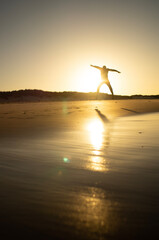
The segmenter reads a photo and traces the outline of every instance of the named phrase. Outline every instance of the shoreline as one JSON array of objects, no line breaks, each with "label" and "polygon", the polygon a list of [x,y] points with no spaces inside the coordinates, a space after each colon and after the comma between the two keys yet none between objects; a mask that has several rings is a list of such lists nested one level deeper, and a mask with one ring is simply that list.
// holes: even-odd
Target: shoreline
[{"label": "shoreline", "polygon": [[110,121],[120,117],[129,116],[139,114],[148,113],[159,112],[159,100],[141,100],[115,100],[107,101],[103,100],[99,101],[71,101],[59,102],[17,103],[1,104],[0,111],[0,126],[1,136],[18,136],[19,134],[24,137],[28,135],[28,134],[32,136],[42,134],[48,135],[52,132],[60,131],[65,131],[75,129],[73,128],[82,130],[83,125],[90,120],[96,118],[100,118],[95,110],[98,109],[100,113],[110,120]]}]

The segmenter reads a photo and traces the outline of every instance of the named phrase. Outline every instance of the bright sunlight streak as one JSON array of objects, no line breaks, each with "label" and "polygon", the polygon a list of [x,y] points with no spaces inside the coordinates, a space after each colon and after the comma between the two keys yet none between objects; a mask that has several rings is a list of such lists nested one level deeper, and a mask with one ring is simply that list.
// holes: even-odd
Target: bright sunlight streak
[{"label": "bright sunlight streak", "polygon": [[87,130],[89,131],[91,144],[92,144],[93,148],[92,155],[91,153],[90,160],[88,166],[88,168],[93,170],[96,171],[108,171],[107,163],[106,162],[104,158],[100,156],[100,151],[102,147],[103,143],[103,137],[104,127],[102,122],[98,119],[93,119],[87,126]]},{"label": "bright sunlight streak", "polygon": [[103,134],[104,128],[102,122],[98,119],[93,120],[90,124],[89,122],[88,129],[90,133],[90,136],[91,142],[93,146],[95,149],[96,150],[100,150],[101,147],[103,142]]}]

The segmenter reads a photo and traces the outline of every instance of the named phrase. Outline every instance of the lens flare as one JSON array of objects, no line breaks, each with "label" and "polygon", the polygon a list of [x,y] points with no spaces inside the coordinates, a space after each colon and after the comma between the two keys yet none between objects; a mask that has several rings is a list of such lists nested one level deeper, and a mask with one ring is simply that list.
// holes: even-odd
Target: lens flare
[{"label": "lens flare", "polygon": [[63,160],[65,163],[69,163],[70,162],[68,158],[66,157],[64,157]]}]

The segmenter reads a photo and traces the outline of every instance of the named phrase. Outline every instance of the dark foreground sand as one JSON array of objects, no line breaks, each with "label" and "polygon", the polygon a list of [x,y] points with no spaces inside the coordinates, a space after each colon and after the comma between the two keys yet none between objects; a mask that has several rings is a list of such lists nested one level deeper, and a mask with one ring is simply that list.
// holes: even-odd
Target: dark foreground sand
[{"label": "dark foreground sand", "polygon": [[159,235],[158,231],[159,227],[159,208],[158,204],[159,194],[159,132],[158,128],[159,114],[159,100],[116,100],[112,101],[87,101],[43,103],[0,104],[0,225],[1,229],[0,234],[1,239],[108,239],[157,239]]}]

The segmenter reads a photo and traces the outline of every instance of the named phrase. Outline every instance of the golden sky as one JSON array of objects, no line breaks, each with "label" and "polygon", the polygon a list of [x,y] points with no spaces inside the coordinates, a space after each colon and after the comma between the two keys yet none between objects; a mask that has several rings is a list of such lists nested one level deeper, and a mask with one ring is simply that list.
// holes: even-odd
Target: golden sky
[{"label": "golden sky", "polygon": [[[109,78],[115,94],[121,94],[125,95],[136,94],[159,94],[159,80],[158,82],[159,70],[158,66],[159,60],[159,30],[158,26],[159,20],[158,9],[159,11],[159,5],[158,1],[152,0],[136,0],[132,1],[120,0],[97,0],[99,1],[91,0],[80,1],[74,0],[61,0],[57,1],[45,0],[8,0],[0,2],[1,30],[0,40],[1,87],[0,91],[8,91],[22,89],[39,89],[51,91],[96,91],[98,85],[100,81],[100,74],[97,69],[90,68],[90,64],[101,66],[106,65],[107,67],[119,70],[122,74],[114,73],[110,73]],[[102,90],[108,93],[108,88],[105,86]]]}]

